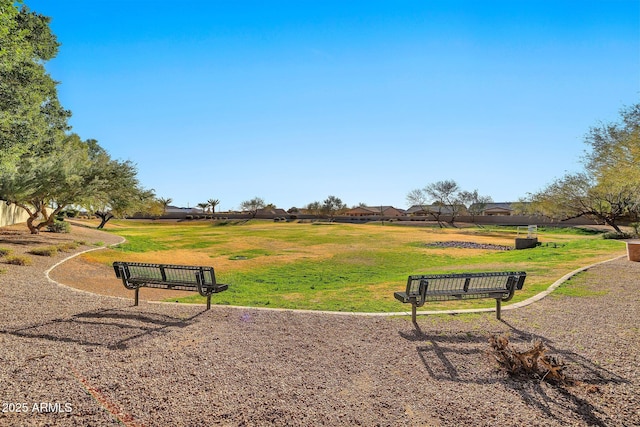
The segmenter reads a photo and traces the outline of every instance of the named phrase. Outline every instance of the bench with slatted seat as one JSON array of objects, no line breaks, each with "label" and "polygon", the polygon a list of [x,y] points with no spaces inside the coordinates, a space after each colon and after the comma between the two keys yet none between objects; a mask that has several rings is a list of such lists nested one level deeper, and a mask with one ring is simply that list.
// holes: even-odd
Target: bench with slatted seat
[{"label": "bench with slatted seat", "polygon": [[139,303],[139,288],[144,287],[173,290],[196,291],[202,296],[207,298],[207,311],[210,307],[211,295],[229,289],[227,284],[217,284],[213,267],[161,264],[139,263],[116,261],[113,266],[117,278],[120,278],[127,289],[135,290],[135,306]]},{"label": "bench with slatted seat", "polygon": [[522,289],[526,276],[526,272],[487,272],[485,273],[466,273],[427,275],[409,275],[405,292],[395,292],[394,297],[401,302],[412,304],[412,321],[416,323],[416,308],[422,306],[428,301],[440,301],[491,298],[496,300],[496,318],[501,319],[501,303],[511,300],[516,290]]}]

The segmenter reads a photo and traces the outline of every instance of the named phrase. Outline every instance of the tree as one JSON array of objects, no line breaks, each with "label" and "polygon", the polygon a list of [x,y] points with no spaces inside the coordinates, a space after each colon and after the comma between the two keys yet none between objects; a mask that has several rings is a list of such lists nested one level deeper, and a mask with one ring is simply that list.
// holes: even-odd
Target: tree
[{"label": "tree", "polygon": [[28,213],[27,226],[33,234],[38,234],[40,229],[53,223],[56,216],[66,207],[72,205],[85,205],[87,201],[102,197],[114,185],[109,174],[112,171],[105,166],[108,162],[108,155],[92,140],[82,142],[76,133],[62,137],[51,150],[33,155],[24,155],[18,162],[14,170],[4,171],[0,176],[0,197],[24,209]]},{"label": "tree", "polygon": [[437,205],[438,216],[437,220],[439,224],[440,222],[439,216],[446,212],[443,208],[448,208],[451,217],[450,222],[453,226],[456,217],[460,211],[462,203],[458,195],[460,188],[456,182],[452,180],[443,180],[427,185],[424,190],[429,197],[433,200],[435,205]]},{"label": "tree", "polygon": [[92,212],[102,220],[97,229],[102,229],[111,218],[123,218],[139,212],[150,213],[153,209],[156,201],[154,191],[142,188],[137,178],[137,171],[135,165],[129,161],[112,160],[108,154],[93,141],[95,145],[93,157],[94,167],[98,170],[97,174],[102,182],[92,195],[88,196],[81,206]]},{"label": "tree", "polygon": [[343,203],[341,199],[335,196],[330,195],[324,200],[321,208],[322,212],[332,218],[339,212],[344,210],[347,206]]},{"label": "tree", "polygon": [[213,213],[215,213],[215,209],[220,203],[221,202],[217,199],[210,199],[206,202],[211,206],[212,212]]},{"label": "tree", "polygon": [[459,192],[458,197],[459,199],[467,208],[468,213],[470,214],[473,220],[476,215],[480,215],[484,210],[486,208],[487,204],[492,202],[492,198],[488,196],[483,196],[479,195],[478,190],[476,189],[471,192],[467,191],[463,191]]},{"label": "tree", "polygon": [[168,207],[173,201],[171,198],[158,198],[157,200],[160,204],[162,207],[162,215],[165,215]]},{"label": "tree", "polygon": [[241,210],[250,212],[252,219],[257,215],[257,211],[265,206],[265,202],[262,198],[258,197],[254,197],[253,199],[247,200],[242,202],[240,206]]},{"label": "tree", "polygon": [[554,219],[565,220],[582,217],[589,217],[600,223],[607,224],[619,233],[623,232],[618,223],[625,216],[633,213],[637,216],[637,201],[640,185],[631,183],[614,186],[604,185],[599,183],[586,173],[569,174],[555,181],[539,192],[530,195],[530,204],[528,208],[531,213],[536,212]]},{"label": "tree", "polygon": [[309,203],[306,207],[307,212],[315,216],[319,216],[321,213],[322,208],[322,204],[318,201],[314,201],[314,202]]},{"label": "tree", "polygon": [[427,198],[425,192],[421,189],[414,189],[409,192],[406,197],[409,206],[420,206],[425,212],[427,209]]},{"label": "tree", "polygon": [[[408,193],[407,200],[414,205],[419,205],[432,216],[438,223],[440,227],[443,227],[443,223],[441,220],[442,215],[448,214],[451,215],[450,223],[453,224],[462,206],[462,202],[458,196],[460,189],[457,183],[451,180],[433,182],[422,189],[415,189]],[[425,203],[427,200],[431,200],[434,206],[428,209]]]},{"label": "tree", "polygon": [[45,70],[44,63],[56,56],[59,45],[49,26],[50,19],[29,10],[21,1],[0,0],[0,197],[23,208],[29,216],[26,224],[34,235],[43,227],[51,224],[58,213],[68,206],[93,206],[103,221],[101,227],[114,214],[122,214],[140,206],[135,200],[149,199],[153,193],[139,187],[134,166],[128,162],[113,161],[95,140],[82,141],[77,134],[68,134],[70,112],[62,108],[57,96],[57,84]]},{"label": "tree", "polygon": [[209,204],[207,203],[198,203],[197,206],[198,207],[203,210],[202,211],[203,213],[207,213],[207,208],[208,210]]},{"label": "tree", "polygon": [[164,205],[162,204],[160,200],[152,196],[151,200],[144,204],[143,209],[140,211],[149,215],[154,219],[158,219],[160,217],[164,215],[165,209]]},{"label": "tree", "polygon": [[554,219],[565,220],[581,217],[591,218],[597,222],[607,224],[620,233],[619,221],[624,218],[637,219],[640,212],[640,103],[621,110],[621,121],[614,123],[610,123],[591,128],[585,139],[585,143],[592,149],[583,157],[584,171],[567,175],[554,181],[545,188],[528,196],[528,212],[542,214]]},{"label": "tree", "polygon": [[57,97],[56,83],[47,73],[44,67],[45,62],[55,57],[59,45],[49,26],[49,18],[29,11],[27,7],[11,0],[0,0],[0,170],[14,168],[22,154],[32,151],[35,147],[55,143],[57,131],[65,131],[69,129],[67,122],[71,113],[62,108]]}]

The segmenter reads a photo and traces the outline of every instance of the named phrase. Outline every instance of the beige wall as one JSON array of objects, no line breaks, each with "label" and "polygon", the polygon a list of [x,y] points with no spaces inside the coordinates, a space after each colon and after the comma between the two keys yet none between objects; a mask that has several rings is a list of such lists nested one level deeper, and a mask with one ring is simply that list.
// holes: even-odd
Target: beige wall
[{"label": "beige wall", "polygon": [[5,201],[0,200],[0,226],[12,225],[13,224],[26,222],[28,218],[27,212],[13,204],[8,206]]}]

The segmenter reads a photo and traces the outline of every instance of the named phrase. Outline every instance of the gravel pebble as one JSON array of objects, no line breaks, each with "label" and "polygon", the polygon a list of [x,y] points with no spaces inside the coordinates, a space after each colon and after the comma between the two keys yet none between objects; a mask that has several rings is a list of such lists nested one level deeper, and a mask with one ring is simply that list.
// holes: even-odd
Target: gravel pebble
[{"label": "gravel pebble", "polygon": [[[457,426],[464,425],[487,426],[627,426],[640,425],[640,355],[640,264],[620,259],[588,269],[586,288],[597,291],[581,297],[553,295],[527,307],[505,312],[500,322],[491,314],[420,316],[416,326],[407,317],[346,316],[214,306],[207,312],[199,305],[144,303],[135,308],[130,300],[76,291],[49,281],[43,272],[70,254],[64,253],[51,257],[33,257],[33,266],[1,265],[0,284],[0,425],[5,426],[264,426]],[[512,378],[499,370],[489,351],[488,336],[507,333],[514,346],[525,349],[537,338],[568,366],[567,373],[577,384],[564,387],[536,379]],[[0,246],[22,253],[34,246],[62,240],[83,240],[88,244],[75,251],[89,249],[92,242],[116,243],[117,236],[74,226],[70,235],[29,235],[15,227],[0,229]]]}]

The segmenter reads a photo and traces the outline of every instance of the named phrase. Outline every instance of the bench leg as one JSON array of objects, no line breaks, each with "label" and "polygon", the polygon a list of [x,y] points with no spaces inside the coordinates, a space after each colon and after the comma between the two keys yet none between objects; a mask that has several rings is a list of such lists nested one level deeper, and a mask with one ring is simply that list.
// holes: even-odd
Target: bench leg
[{"label": "bench leg", "polygon": [[415,304],[412,304],[412,322],[414,323],[418,322],[416,320],[416,313],[417,309]]},{"label": "bench leg", "polygon": [[497,298],[496,301],[496,316],[498,320],[501,320],[501,299]]},{"label": "bench leg", "polygon": [[135,301],[134,306],[138,306],[139,298],[139,288],[136,288],[135,291]]},{"label": "bench leg", "polygon": [[210,308],[211,295],[208,295],[207,298],[207,310],[211,309]]}]

